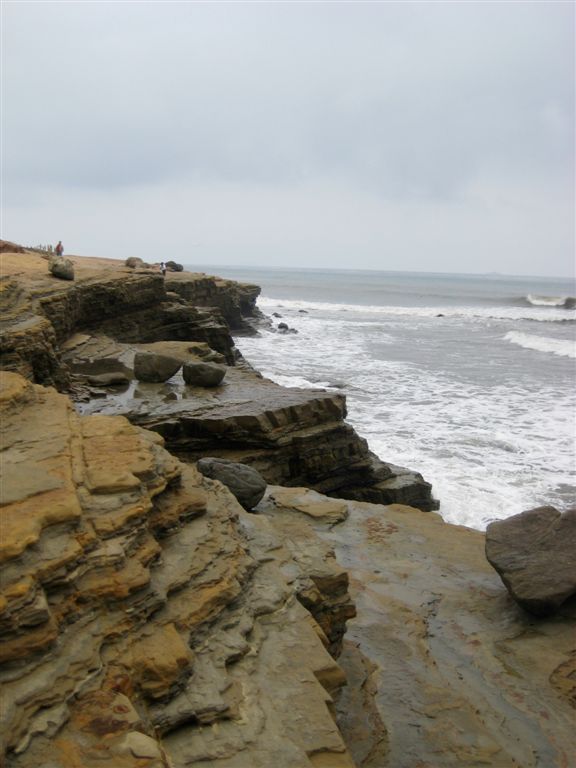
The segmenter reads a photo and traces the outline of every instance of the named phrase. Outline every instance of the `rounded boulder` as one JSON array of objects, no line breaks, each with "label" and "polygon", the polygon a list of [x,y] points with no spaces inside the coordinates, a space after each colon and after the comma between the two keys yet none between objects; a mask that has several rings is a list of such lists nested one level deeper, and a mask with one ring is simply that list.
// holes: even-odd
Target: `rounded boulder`
[{"label": "rounded boulder", "polygon": [[202,387],[216,387],[221,383],[225,375],[226,371],[225,367],[214,363],[204,362],[188,362],[183,364],[183,377],[186,384]]},{"label": "rounded boulder", "polygon": [[264,496],[267,484],[258,471],[246,465],[219,458],[208,457],[200,459],[197,463],[198,470],[206,477],[219,481],[228,488],[246,511],[252,510]]},{"label": "rounded boulder", "polygon": [[135,354],[134,363],[134,377],[140,381],[154,383],[164,382],[171,378],[182,367],[182,361],[170,356],[153,353],[140,352]]},{"label": "rounded boulder", "polygon": [[55,256],[50,259],[49,268],[50,273],[57,278],[69,280],[74,280],[74,265],[70,259],[59,256]]},{"label": "rounded boulder", "polygon": [[137,257],[128,257],[125,261],[125,266],[132,268],[140,268],[145,266],[144,262],[141,258]]}]

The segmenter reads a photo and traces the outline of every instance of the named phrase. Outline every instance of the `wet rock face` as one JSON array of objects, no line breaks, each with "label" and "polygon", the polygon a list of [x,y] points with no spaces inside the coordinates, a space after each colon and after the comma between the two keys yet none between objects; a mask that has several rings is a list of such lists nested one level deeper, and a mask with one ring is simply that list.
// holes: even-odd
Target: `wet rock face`
[{"label": "wet rock face", "polygon": [[204,476],[218,480],[224,484],[247,511],[251,510],[257,505],[264,495],[267,485],[266,481],[256,470],[251,467],[224,459],[206,457],[197,461],[197,468]]},{"label": "wet rock face", "polygon": [[[333,550],[335,566],[346,572],[357,617],[348,623],[339,663],[346,671],[348,683],[338,695],[337,716],[356,764],[368,768],[466,768],[484,765],[499,768],[537,768],[573,765],[576,694],[576,655],[574,650],[576,601],[570,600],[561,606],[552,620],[540,621],[516,606],[484,554],[484,533],[444,523],[439,516],[396,505],[385,506],[353,501],[345,502],[346,513],[336,526],[328,499],[304,488],[270,488],[252,520],[271,519],[295,559],[311,557],[318,550],[307,542],[310,528]],[[317,621],[330,631],[328,602],[321,612]],[[330,597],[335,613],[345,609],[345,603],[339,605],[333,590]]]},{"label": "wet rock face", "polygon": [[567,599],[576,594],[576,508],[562,513],[552,507],[541,507],[489,524],[486,533],[486,557],[498,573],[512,596],[524,609],[538,616],[545,616],[554,613]]},{"label": "wet rock face", "polygon": [[[257,765],[264,754],[280,768],[306,765],[312,753],[322,766],[353,768],[353,763],[326,704],[345,678],[324,646],[327,637],[296,597],[294,582],[305,583],[311,560],[290,558],[269,521],[245,513],[228,490],[167,454],[158,435],[133,426],[124,417],[78,416],[65,396],[32,384],[14,373],[0,373],[0,420],[7,482],[1,487],[0,674],[3,714],[0,726],[6,767],[96,768],[104,764],[118,768],[152,768],[208,764],[223,768]],[[329,583],[333,564],[321,551],[314,561],[314,578]]]}]

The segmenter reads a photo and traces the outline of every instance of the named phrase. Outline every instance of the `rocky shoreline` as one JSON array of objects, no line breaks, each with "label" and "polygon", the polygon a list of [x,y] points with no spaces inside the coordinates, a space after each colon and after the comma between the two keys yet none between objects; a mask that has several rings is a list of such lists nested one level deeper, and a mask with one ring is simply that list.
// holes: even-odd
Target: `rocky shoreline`
[{"label": "rocky shoreline", "polygon": [[[112,260],[71,257],[75,280],[60,280],[49,273],[43,254],[3,248],[0,367],[3,453],[0,625],[4,755],[9,768],[93,766],[148,768],[195,766],[301,768],[453,766],[571,766],[575,701],[574,600],[566,601],[552,619],[538,620],[517,606],[484,556],[484,534],[442,523],[430,485],[416,472],[381,462],[347,423],[344,397],[332,393],[282,388],[261,377],[236,351],[232,334],[256,332],[258,287],[185,271],[163,275],[147,265],[128,266]],[[258,469],[269,486],[253,514],[245,511],[225,486],[198,473],[195,462],[206,455],[229,459]],[[178,366],[219,365],[226,375],[218,386],[191,385],[180,371],[165,381],[138,381],[132,375],[137,354],[175,359]]]}]

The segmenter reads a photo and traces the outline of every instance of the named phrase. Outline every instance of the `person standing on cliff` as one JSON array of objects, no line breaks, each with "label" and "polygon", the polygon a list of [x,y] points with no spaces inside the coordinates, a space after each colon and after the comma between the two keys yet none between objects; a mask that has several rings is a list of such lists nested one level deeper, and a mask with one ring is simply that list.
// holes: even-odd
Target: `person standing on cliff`
[{"label": "person standing on cliff", "polygon": [[164,262],[161,262],[160,265],[160,270],[163,277],[165,277],[166,271],[166,266]]},{"label": "person standing on cliff", "polygon": [[55,254],[58,256],[62,256],[64,251],[64,249],[63,245],[61,241],[58,241],[58,243],[55,248]]}]

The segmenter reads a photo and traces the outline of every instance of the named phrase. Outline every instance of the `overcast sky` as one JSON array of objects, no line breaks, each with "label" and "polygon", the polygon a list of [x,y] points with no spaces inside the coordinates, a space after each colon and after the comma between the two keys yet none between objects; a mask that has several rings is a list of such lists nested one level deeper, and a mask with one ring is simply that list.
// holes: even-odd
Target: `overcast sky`
[{"label": "overcast sky", "polygon": [[560,275],[574,273],[574,2],[357,2],[27,2],[3,0],[2,64],[3,238],[29,245],[62,241],[69,253],[221,265],[263,265]]}]

